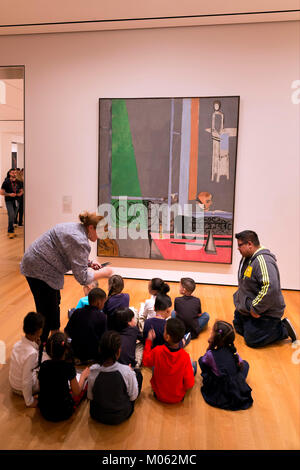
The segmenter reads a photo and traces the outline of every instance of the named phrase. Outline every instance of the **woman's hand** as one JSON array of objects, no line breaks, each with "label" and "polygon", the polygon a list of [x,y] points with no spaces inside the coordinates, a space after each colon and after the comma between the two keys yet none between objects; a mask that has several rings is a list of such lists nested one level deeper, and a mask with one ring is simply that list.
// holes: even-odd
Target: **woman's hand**
[{"label": "woman's hand", "polygon": [[89,261],[88,263],[88,267],[92,268],[93,270],[97,270],[101,269],[101,265],[97,264],[99,263],[94,263],[93,261]]}]

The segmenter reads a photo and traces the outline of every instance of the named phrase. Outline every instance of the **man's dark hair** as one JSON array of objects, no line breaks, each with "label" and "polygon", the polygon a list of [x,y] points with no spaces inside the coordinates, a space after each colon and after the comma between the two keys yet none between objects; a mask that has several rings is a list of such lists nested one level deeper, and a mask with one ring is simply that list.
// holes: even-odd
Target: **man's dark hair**
[{"label": "man's dark hair", "polygon": [[185,326],[183,322],[180,319],[176,318],[170,318],[166,323],[166,333],[170,336],[173,343],[179,343],[182,339],[185,333]]},{"label": "man's dark hair", "polygon": [[95,305],[95,304],[98,300],[102,300],[106,298],[106,294],[104,290],[100,288],[94,288],[89,292],[88,297],[89,305]]},{"label": "man's dark hair", "polygon": [[235,234],[235,237],[236,239],[246,243],[248,242],[252,242],[254,246],[259,246],[260,244],[259,238],[255,232],[250,230],[245,230],[241,232]]},{"label": "man's dark hair", "polygon": [[157,311],[164,311],[168,308],[172,306],[172,301],[170,297],[168,295],[158,294],[156,297],[155,301],[154,310]]},{"label": "man's dark hair", "polygon": [[113,321],[114,329],[119,332],[123,330],[128,327],[128,323],[131,321],[134,316],[134,312],[129,308],[118,308],[120,309],[116,309],[113,315]]},{"label": "man's dark hair", "polygon": [[11,177],[10,176],[10,172],[12,171],[15,171],[15,168],[12,168],[8,170],[7,174],[7,178]]},{"label": "man's dark hair", "polygon": [[191,278],[185,277],[187,278],[181,278],[180,281],[181,285],[190,293],[191,293],[195,290],[196,286],[195,281]]},{"label": "man's dark hair", "polygon": [[29,312],[25,317],[23,321],[23,330],[25,334],[29,334],[32,335],[36,333],[39,329],[43,328],[44,324],[44,317],[42,314],[34,312]]}]

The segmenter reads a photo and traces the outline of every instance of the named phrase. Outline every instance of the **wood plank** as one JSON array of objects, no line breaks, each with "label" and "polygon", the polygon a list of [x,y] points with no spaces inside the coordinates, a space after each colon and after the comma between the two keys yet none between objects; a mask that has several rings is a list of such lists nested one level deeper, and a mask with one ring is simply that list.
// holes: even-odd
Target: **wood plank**
[{"label": "wood plank", "polygon": [[[1,328],[0,339],[5,342],[7,349],[7,363],[0,366],[0,417],[1,439],[0,446],[1,450],[44,449],[70,450],[79,449],[98,450],[102,449],[147,450],[189,449],[194,450],[210,449],[215,450],[239,449],[260,450],[300,449],[300,401],[299,397],[300,383],[299,364],[293,363],[292,358],[297,351],[293,349],[289,340],[257,350],[246,347],[242,337],[237,335],[235,343],[239,354],[250,363],[248,382],[253,390],[254,405],[249,410],[234,412],[215,409],[205,403],[200,392],[202,379],[198,370],[194,388],[188,392],[183,403],[176,405],[166,405],[154,400],[150,383],[151,369],[143,369],[144,382],[141,394],[136,403],[134,414],[129,421],[115,427],[106,426],[93,421],[89,415],[89,404],[85,400],[69,421],[61,423],[49,423],[41,417],[38,409],[27,409],[22,399],[12,394],[8,382],[9,363],[12,346],[22,335],[22,324],[24,315],[34,308],[34,303],[25,279],[19,274],[19,263],[21,259],[23,243],[20,237],[9,241],[6,234],[6,211],[0,211],[0,254],[1,258],[0,273],[0,320]],[[234,312],[232,297],[236,287],[197,285],[195,294],[201,298],[203,309],[209,312],[211,318],[207,329],[188,345],[187,351],[195,361],[205,352],[211,327],[216,318],[232,322]],[[82,288],[72,276],[65,276],[65,287],[62,292],[61,315],[62,328],[67,324],[67,309],[75,306],[82,293]],[[138,307],[148,296],[147,281],[125,279],[124,292],[130,293],[130,304]],[[300,307],[300,293],[293,291],[283,291],[287,306],[286,314],[300,333],[299,311]],[[178,294],[178,283],[170,283],[172,301]],[[107,280],[99,283],[107,291]]]}]

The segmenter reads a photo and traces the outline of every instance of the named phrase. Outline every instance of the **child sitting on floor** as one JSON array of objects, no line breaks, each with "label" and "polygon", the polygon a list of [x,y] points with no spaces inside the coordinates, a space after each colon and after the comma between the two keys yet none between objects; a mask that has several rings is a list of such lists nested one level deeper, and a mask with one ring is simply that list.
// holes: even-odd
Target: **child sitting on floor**
[{"label": "child sitting on floor", "polygon": [[143,331],[145,321],[149,318],[155,317],[156,313],[154,307],[156,296],[160,294],[166,295],[170,289],[169,285],[159,278],[154,278],[149,281],[148,286],[148,291],[151,297],[141,304],[140,310],[138,314],[138,326],[141,331]]},{"label": "child sitting on floor", "polygon": [[207,324],[209,320],[209,314],[205,312],[202,313],[201,307],[201,303],[199,298],[192,295],[196,287],[195,281],[191,278],[181,278],[179,288],[179,292],[183,297],[175,297],[174,308],[176,317],[180,319],[184,324],[186,329],[186,333],[191,332],[191,339],[197,338],[199,334],[202,330]]},{"label": "child sitting on floor", "polygon": [[39,390],[39,384],[37,376],[39,356],[40,338],[43,330],[44,318],[41,314],[34,312],[29,312],[25,317],[23,321],[23,329],[25,336],[13,346],[10,363],[9,374],[9,381],[12,388],[13,392],[24,397],[26,406],[31,407],[36,407],[38,402],[35,396]]},{"label": "child sitting on floor", "polygon": [[142,346],[140,342],[143,340],[143,335],[139,330],[136,325],[136,320],[133,311],[129,308],[125,308],[121,309],[116,309],[114,316],[114,329],[120,333],[121,339],[121,353],[120,357],[118,361],[123,364],[130,365],[133,369],[140,366],[142,357],[142,352],[138,346],[140,345]]},{"label": "child sitting on floor", "polygon": [[[146,341],[149,332],[152,328],[155,332],[155,338],[153,339],[152,348],[165,343],[164,334],[164,328],[166,323],[171,316],[172,306],[172,300],[168,295],[158,294],[155,300],[154,308],[156,313],[155,317],[148,318],[145,322],[144,326],[143,335],[143,340]],[[180,347],[184,347],[188,345],[191,339],[190,333],[186,333],[180,341]]]},{"label": "child sitting on floor", "polygon": [[102,312],[106,298],[106,292],[99,288],[93,288],[88,295],[89,304],[84,306],[83,308],[76,309],[65,328],[65,332],[71,340],[71,348],[76,358],[85,363],[97,360],[98,356],[98,347],[101,336],[107,329],[107,316]]},{"label": "child sitting on floor", "polygon": [[40,390],[38,403],[42,416],[47,420],[55,422],[61,421],[70,418],[75,409],[84,397],[86,392],[86,380],[89,374],[89,367],[83,370],[78,381],[75,367],[70,353],[69,344],[65,336],[62,332],[58,332],[50,336],[46,345],[46,351],[50,359],[42,362],[38,376],[40,384]]},{"label": "child sitting on floor", "polygon": [[129,307],[129,302],[130,298],[128,293],[123,293],[124,286],[124,282],[123,278],[119,275],[114,275],[109,278],[108,283],[109,293],[108,291],[108,296],[103,309],[104,313],[107,315],[108,329],[113,329],[113,316],[116,309],[121,308],[125,308]]},{"label": "child sitting on floor", "polygon": [[94,280],[88,285],[83,286],[83,290],[84,296],[80,298],[76,307],[68,310],[68,318],[70,318],[76,309],[82,308],[86,305],[89,305],[88,296],[89,293],[92,289],[97,288],[98,288],[99,284],[97,280]]},{"label": "child sitting on floor", "polygon": [[229,410],[239,410],[251,407],[253,400],[251,394],[251,389],[246,382],[246,378],[249,370],[249,364],[241,359],[236,350],[234,345],[235,333],[232,325],[224,321],[216,321],[213,327],[211,335],[208,341],[209,345],[206,354],[198,359],[199,364],[202,371],[203,383],[201,391],[205,401],[212,406]]},{"label": "child sitting on floor", "polygon": [[88,295],[91,290],[99,287],[99,284],[97,280],[93,280],[91,284],[84,286],[83,287],[84,296],[81,298],[80,299],[77,304],[76,309],[82,308],[87,305],[89,305]]},{"label": "child sitting on floor", "polygon": [[158,345],[162,345],[165,341],[164,336],[164,330],[167,319],[171,316],[172,304],[171,298],[167,295],[162,294],[158,294],[156,297],[154,307],[155,312],[155,316],[147,319],[144,324],[143,336],[144,342],[148,337],[149,331],[153,329],[155,332],[155,338],[153,338],[152,349]]},{"label": "child sitting on floor", "polygon": [[151,383],[155,396],[158,400],[167,403],[177,403],[183,400],[185,395],[186,391],[194,386],[194,376],[196,365],[194,370],[188,353],[181,348],[179,344],[184,335],[185,329],[184,325],[179,319],[171,318],[165,324],[164,332],[165,344],[151,349],[152,343],[155,337],[154,329],[149,331],[144,350],[143,361],[144,366],[153,368],[153,373]]},{"label": "child sitting on floor", "polygon": [[90,414],[93,419],[105,424],[119,424],[129,418],[132,414],[134,410],[134,403],[139,394],[138,384],[135,372],[128,365],[120,364],[118,360],[120,356],[121,348],[121,338],[118,332],[112,331],[108,331],[102,336],[99,347],[99,364],[91,366],[88,382],[88,397],[90,400]]}]

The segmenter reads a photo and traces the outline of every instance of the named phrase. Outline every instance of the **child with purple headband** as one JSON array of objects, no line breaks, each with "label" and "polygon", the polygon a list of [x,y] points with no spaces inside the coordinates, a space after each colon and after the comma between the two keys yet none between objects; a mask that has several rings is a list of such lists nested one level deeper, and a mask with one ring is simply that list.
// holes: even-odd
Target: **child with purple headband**
[{"label": "child with purple headband", "polygon": [[201,392],[206,402],[212,406],[229,410],[236,410],[247,409],[252,405],[253,401],[251,394],[251,389],[246,382],[246,378],[249,370],[249,365],[247,361],[241,359],[234,345],[235,333],[232,325],[224,321],[216,321],[213,327],[211,336],[208,340],[209,345],[204,356],[200,357],[198,362],[202,371],[203,383],[201,388]]}]

